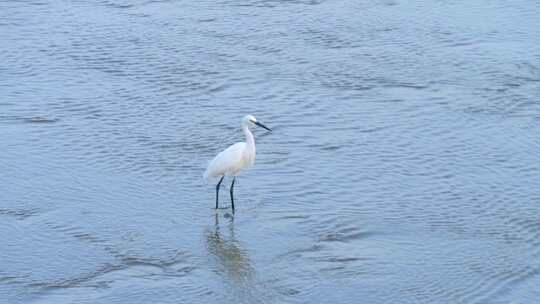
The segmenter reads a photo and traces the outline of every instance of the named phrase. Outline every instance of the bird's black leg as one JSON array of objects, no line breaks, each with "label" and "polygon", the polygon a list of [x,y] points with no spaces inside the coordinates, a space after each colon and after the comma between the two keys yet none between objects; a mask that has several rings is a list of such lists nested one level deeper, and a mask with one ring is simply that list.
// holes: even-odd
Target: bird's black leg
[{"label": "bird's black leg", "polygon": [[222,177],[216,186],[216,204],[215,208],[218,209],[218,205],[219,189],[221,184],[224,178],[224,176],[222,176]]},{"label": "bird's black leg", "polygon": [[233,214],[235,210],[234,203],[233,192],[235,180],[235,177],[233,177],[233,179],[230,189],[230,193],[232,208]]}]

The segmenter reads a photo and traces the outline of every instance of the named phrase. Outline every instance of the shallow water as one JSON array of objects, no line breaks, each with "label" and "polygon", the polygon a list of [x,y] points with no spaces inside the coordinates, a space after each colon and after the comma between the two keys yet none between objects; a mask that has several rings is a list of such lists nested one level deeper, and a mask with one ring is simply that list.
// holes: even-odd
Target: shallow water
[{"label": "shallow water", "polygon": [[[217,1],[53,1],[0,1],[0,137],[2,144],[0,151],[0,301],[5,303],[379,303],[536,303],[540,297],[540,18],[540,5],[535,1]],[[258,151],[256,167],[241,175],[235,188],[237,211],[234,218],[226,207],[214,213],[214,186],[201,180],[206,164],[219,150],[241,139],[240,118],[252,113],[275,131],[254,130]],[[228,206],[228,181],[221,194],[223,208]]]}]

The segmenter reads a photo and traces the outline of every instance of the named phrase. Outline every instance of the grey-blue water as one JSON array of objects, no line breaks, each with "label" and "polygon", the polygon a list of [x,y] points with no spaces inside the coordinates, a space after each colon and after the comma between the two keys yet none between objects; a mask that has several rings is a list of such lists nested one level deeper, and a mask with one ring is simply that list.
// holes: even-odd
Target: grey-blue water
[{"label": "grey-blue water", "polygon": [[[0,1],[0,303],[491,303],[540,303],[540,2],[531,0],[417,1],[391,0],[266,1],[246,0],[209,1],[46,0],[40,1]],[[237,213],[233,216],[228,208],[214,212],[214,184],[205,183],[201,176],[209,160],[222,149],[242,138],[240,119],[251,113],[274,130],[254,129],[258,152],[256,166],[240,176],[235,187]],[[221,188],[222,207],[229,207],[228,179]]]}]

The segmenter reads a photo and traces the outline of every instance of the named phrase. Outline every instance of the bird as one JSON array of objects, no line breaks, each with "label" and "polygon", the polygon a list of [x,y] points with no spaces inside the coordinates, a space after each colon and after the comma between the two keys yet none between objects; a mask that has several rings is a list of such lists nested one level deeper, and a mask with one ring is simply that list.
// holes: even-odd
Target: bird
[{"label": "bird", "polygon": [[216,186],[215,209],[218,209],[219,193],[220,186],[225,176],[232,176],[233,178],[230,188],[230,194],[232,210],[233,214],[235,210],[233,192],[235,180],[240,171],[252,167],[255,161],[256,149],[254,137],[250,130],[250,125],[255,125],[263,128],[271,132],[272,130],[261,123],[252,115],[247,115],[243,117],[241,127],[246,139],[246,142],[239,142],[232,145],[219,153],[209,162],[208,166],[203,175],[204,179],[220,178]]}]

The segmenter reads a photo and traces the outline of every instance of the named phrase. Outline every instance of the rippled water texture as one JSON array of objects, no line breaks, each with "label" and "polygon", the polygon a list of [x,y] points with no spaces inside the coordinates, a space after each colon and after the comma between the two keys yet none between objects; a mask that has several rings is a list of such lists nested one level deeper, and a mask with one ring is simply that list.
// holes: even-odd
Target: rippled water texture
[{"label": "rippled water texture", "polygon": [[[0,303],[509,303],[539,303],[540,296],[540,5],[538,1],[404,1],[400,0],[274,1],[192,1],[1,1],[0,8]],[[245,113],[254,115],[275,131],[254,130],[259,154],[254,168],[241,175],[235,187],[237,212],[234,217],[227,208],[214,212],[214,185],[201,180],[207,162],[220,150],[241,139],[240,120]],[[229,206],[227,179],[221,193],[223,207]]]}]

